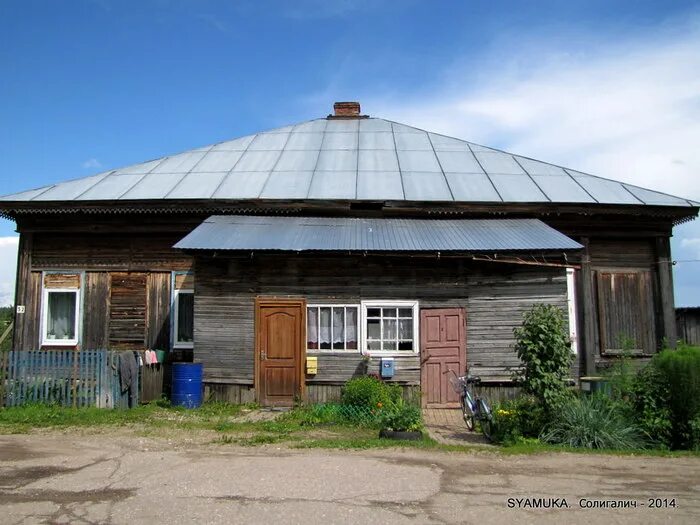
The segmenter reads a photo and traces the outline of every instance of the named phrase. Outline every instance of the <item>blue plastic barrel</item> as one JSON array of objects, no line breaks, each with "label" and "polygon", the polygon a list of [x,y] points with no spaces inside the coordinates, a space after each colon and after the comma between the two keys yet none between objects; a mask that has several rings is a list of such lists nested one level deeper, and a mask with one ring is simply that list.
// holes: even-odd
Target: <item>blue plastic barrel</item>
[{"label": "blue plastic barrel", "polygon": [[202,363],[173,363],[172,368],[172,397],[171,402],[173,406],[182,406],[188,408],[196,408],[202,405],[202,389],[203,367]]}]

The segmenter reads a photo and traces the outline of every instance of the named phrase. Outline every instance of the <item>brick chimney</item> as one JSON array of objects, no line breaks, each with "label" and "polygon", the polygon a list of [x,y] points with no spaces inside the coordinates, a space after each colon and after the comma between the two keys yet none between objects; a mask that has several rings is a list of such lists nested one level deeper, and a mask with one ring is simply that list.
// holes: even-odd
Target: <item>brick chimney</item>
[{"label": "brick chimney", "polygon": [[367,116],[360,114],[360,103],[352,101],[347,102],[335,102],[333,107],[334,111],[334,115],[329,115],[328,118],[348,119],[357,118],[367,118]]}]

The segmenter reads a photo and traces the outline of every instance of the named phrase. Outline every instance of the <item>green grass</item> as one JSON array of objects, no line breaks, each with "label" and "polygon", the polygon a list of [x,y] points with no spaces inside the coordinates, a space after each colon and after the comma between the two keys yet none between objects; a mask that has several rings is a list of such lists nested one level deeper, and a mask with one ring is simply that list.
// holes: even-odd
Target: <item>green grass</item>
[{"label": "green grass", "polygon": [[188,410],[181,407],[159,406],[159,403],[152,403],[127,410],[88,408],[75,409],[41,404],[30,404],[18,407],[0,409],[0,433],[11,433],[26,432],[32,429],[48,428],[130,426],[143,426],[154,428],[198,429],[224,431],[229,430],[232,418],[240,414],[243,407],[219,403],[208,403],[195,410]]},{"label": "green grass", "polygon": [[101,428],[120,427],[130,429],[137,435],[152,437],[172,436],[172,429],[186,432],[209,431],[217,435],[210,442],[222,445],[255,446],[281,444],[295,448],[311,449],[366,450],[372,449],[405,448],[450,452],[507,455],[523,455],[555,453],[634,455],[669,457],[700,457],[700,452],[655,450],[587,450],[543,443],[535,439],[521,440],[513,445],[487,448],[467,445],[442,445],[425,435],[421,441],[400,441],[378,438],[378,429],[346,424],[310,423],[302,409],[282,414],[274,421],[238,422],[234,420],[245,410],[253,407],[231,405],[223,403],[206,403],[199,409],[189,410],[179,407],[170,407],[160,402],[141,406],[128,410],[115,410],[91,408],[74,409],[43,405],[32,405],[0,409],[0,434],[25,433],[34,429]]}]

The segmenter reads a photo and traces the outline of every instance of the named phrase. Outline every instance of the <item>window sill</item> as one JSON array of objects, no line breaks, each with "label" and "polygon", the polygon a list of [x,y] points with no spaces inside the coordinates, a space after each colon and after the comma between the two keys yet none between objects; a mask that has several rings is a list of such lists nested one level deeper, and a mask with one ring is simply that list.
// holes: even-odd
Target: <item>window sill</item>
[{"label": "window sill", "polygon": [[194,348],[194,344],[192,343],[177,343],[173,345],[173,349],[192,349]]},{"label": "window sill", "polygon": [[362,354],[363,356],[374,357],[405,357],[418,356],[420,351],[414,350],[409,351],[367,351]]},{"label": "window sill", "polygon": [[58,339],[54,340],[46,340],[42,341],[42,347],[69,347],[69,346],[73,347],[78,345],[78,340],[73,340]]},{"label": "window sill", "polygon": [[308,354],[323,354],[346,355],[356,355],[361,357],[361,353],[359,349],[338,350],[330,349],[307,349],[306,352]]}]

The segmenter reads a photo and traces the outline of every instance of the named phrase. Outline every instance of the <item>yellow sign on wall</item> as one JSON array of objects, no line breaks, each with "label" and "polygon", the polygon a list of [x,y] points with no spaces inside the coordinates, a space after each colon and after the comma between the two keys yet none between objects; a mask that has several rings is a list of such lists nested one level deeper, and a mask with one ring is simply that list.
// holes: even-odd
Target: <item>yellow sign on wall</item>
[{"label": "yellow sign on wall", "polygon": [[306,360],[306,373],[310,375],[314,375],[318,373],[317,372],[318,358],[314,356],[312,357],[307,357]]}]

